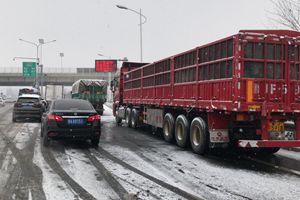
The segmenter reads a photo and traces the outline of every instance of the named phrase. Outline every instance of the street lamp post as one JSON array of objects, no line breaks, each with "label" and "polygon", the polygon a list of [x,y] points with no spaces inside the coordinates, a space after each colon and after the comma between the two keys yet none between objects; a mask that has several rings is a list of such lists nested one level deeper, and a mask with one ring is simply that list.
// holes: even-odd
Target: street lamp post
[{"label": "street lamp post", "polygon": [[[36,48],[36,60],[38,68],[39,66],[39,56],[38,54],[40,45],[42,44],[38,43],[40,44],[37,44],[33,42],[28,41],[23,39],[19,39],[20,41],[28,43],[35,46]],[[39,85],[38,84],[38,77],[37,79],[38,74],[38,70],[37,70],[35,78],[35,84],[34,84],[37,89]]]},{"label": "street lamp post", "polygon": [[[135,10],[131,9],[121,5],[116,5],[117,8],[122,9],[128,10],[133,12],[139,15],[140,17],[140,25],[139,23],[140,29],[140,61],[143,62],[143,51],[142,36],[142,24],[145,24],[147,20],[146,15],[145,17],[142,13],[141,7],[139,11],[139,12]],[[144,19],[143,23],[142,21],[142,16]]]},{"label": "street lamp post", "polygon": [[61,74],[63,71],[63,61],[64,53],[59,53],[59,55],[61,59]]},{"label": "street lamp post", "polygon": [[42,47],[42,45],[54,42],[56,42],[56,40],[53,40],[45,42],[44,39],[38,39],[38,43],[36,43],[22,39],[18,39],[23,42],[28,43],[35,46],[36,48],[36,55],[37,65],[39,69],[40,67],[40,74],[37,69],[37,71],[35,79],[35,87],[38,88],[39,86],[39,82],[37,77],[39,76],[40,77],[41,89],[41,95],[43,95],[43,65],[39,62],[41,61],[39,55],[39,47],[43,48]]}]

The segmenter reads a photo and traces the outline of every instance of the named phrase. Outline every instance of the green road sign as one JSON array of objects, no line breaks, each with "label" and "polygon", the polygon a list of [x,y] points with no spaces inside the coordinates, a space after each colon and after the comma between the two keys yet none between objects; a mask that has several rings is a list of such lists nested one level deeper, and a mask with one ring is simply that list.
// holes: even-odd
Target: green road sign
[{"label": "green road sign", "polygon": [[34,62],[23,62],[23,77],[36,77],[36,63]]}]

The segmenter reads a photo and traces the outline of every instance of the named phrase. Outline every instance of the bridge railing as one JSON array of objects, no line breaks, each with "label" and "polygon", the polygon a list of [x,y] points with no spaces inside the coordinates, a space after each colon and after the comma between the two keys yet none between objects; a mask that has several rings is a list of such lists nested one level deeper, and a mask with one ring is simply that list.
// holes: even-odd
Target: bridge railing
[{"label": "bridge railing", "polygon": [[[44,67],[43,69],[44,73],[65,73],[63,74],[70,73],[74,73],[87,74],[98,73],[102,73],[100,72],[95,72],[95,69],[93,68],[84,68],[80,67],[66,68]],[[22,73],[23,71],[22,67],[0,67],[0,73]]]}]

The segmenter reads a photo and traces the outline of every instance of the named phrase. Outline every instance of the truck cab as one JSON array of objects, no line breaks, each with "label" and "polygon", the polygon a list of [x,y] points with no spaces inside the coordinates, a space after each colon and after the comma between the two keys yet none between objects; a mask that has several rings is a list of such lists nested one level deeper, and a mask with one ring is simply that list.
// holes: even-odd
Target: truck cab
[{"label": "truck cab", "polygon": [[130,62],[126,62],[128,61],[124,62],[123,63],[120,69],[116,72],[114,77],[110,84],[110,88],[113,94],[113,115],[116,116],[116,108],[117,106],[122,104],[123,102],[123,90],[124,88],[122,87],[124,82],[123,77],[124,73],[125,73],[133,69],[138,68],[147,64],[149,63]]}]

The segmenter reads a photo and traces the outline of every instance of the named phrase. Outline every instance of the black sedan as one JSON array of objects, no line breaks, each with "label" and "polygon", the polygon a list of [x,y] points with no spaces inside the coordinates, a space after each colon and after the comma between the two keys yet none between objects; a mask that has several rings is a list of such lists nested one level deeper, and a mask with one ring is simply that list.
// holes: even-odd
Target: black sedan
[{"label": "black sedan", "polygon": [[41,128],[41,135],[43,138],[43,146],[49,146],[51,139],[63,139],[88,140],[90,139],[93,146],[98,146],[100,138],[101,132],[100,116],[89,102],[85,100],[73,99],[62,99],[58,100],[54,100],[43,115],[42,119]]}]

